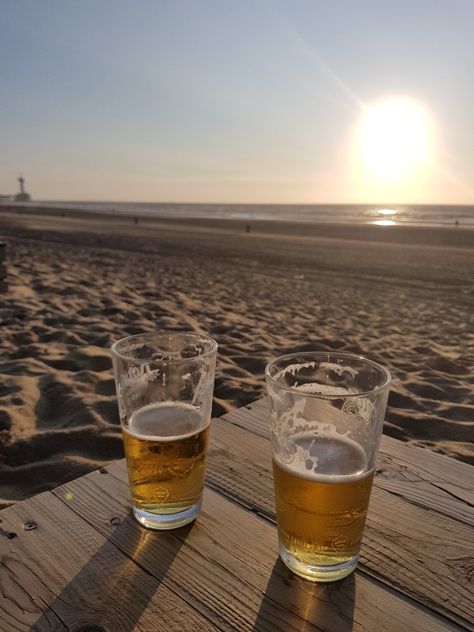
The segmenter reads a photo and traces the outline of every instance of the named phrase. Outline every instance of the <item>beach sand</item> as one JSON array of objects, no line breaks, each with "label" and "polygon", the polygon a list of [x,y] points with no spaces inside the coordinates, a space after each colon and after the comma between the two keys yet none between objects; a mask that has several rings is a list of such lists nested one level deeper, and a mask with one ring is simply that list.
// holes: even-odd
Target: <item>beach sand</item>
[{"label": "beach sand", "polygon": [[109,346],[124,335],[156,330],[195,331],[212,335],[219,343],[213,414],[217,416],[265,395],[264,367],[270,359],[283,353],[306,350],[341,350],[359,353],[386,365],[394,376],[384,433],[473,464],[474,383],[474,230],[367,226],[305,225],[253,222],[247,234],[244,222],[152,220],[86,215],[56,212],[20,213],[0,208],[0,231],[7,239],[8,292],[0,294],[0,507],[55,486],[123,456]]}]

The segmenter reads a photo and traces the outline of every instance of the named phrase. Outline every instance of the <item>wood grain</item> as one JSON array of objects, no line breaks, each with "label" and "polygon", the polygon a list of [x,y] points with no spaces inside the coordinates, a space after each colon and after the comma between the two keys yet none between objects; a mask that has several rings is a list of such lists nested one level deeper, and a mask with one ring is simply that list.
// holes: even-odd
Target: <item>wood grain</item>
[{"label": "wood grain", "polygon": [[[330,585],[314,585],[291,574],[277,558],[270,447],[264,402],[213,421],[207,479],[203,510],[194,526],[172,532],[155,533],[144,530],[131,518],[125,462],[116,462],[107,468],[108,474],[96,472],[0,512],[0,632],[15,630],[209,630],[288,631],[439,630],[474,630],[472,590],[473,571],[470,491],[465,466],[431,453],[411,448],[392,439],[388,442],[372,496],[360,570],[342,582]],[[449,497],[451,504],[446,511],[442,503]],[[439,468],[440,458],[450,464]]]},{"label": "wood grain", "polygon": [[[48,492],[0,512],[2,532],[0,539],[0,631],[8,632],[55,630],[108,630],[175,631],[216,630],[213,626],[164,585],[162,579],[172,558],[162,562],[159,572],[151,575],[118,549],[116,544],[87,523],[63,501]],[[126,540],[130,550],[140,549],[146,556],[148,534],[131,518],[118,524],[109,522],[108,529],[114,536],[115,542]]]},{"label": "wood grain", "polygon": [[[152,575],[158,573],[167,587],[223,630],[275,632],[321,630],[338,632],[372,630],[438,630],[457,629],[451,624],[370,578],[356,574],[344,581],[331,585],[315,585],[296,577],[277,560],[276,528],[211,490],[205,490],[203,510],[193,527],[187,531],[179,530],[171,532],[146,534],[147,551],[124,539],[117,540],[115,532],[110,529],[111,517],[116,520],[129,520],[128,482],[124,462],[109,466],[109,476],[89,475],[66,485],[54,492],[59,498],[68,493],[74,496],[73,510],[95,527],[124,553]],[[159,570],[166,563],[166,574]]]},{"label": "wood grain", "polygon": [[[474,527],[474,467],[424,449],[414,447],[393,438],[383,435],[381,441],[377,466],[375,485],[420,506],[450,517]],[[270,431],[266,399],[263,398],[245,407],[226,414],[221,419],[266,439],[270,439]]]},{"label": "wood grain", "polygon": [[[361,567],[365,571],[461,625],[474,627],[473,578],[474,568],[473,545],[473,530],[462,521],[430,508],[424,496],[424,502],[416,503],[400,494],[393,494],[377,483],[373,489],[362,549]],[[261,436],[242,429],[247,411],[243,408],[240,415],[236,412],[233,417],[238,418],[239,424],[229,422],[230,415],[214,420],[211,432],[210,455],[207,480],[210,486],[219,491],[224,490],[227,495],[256,513],[270,520],[275,521],[270,441]],[[455,501],[465,505],[463,510],[471,521],[473,511],[461,501]],[[411,481],[407,478],[403,484],[408,487]],[[458,484],[468,484],[466,479]],[[433,487],[433,495],[438,487]]]}]

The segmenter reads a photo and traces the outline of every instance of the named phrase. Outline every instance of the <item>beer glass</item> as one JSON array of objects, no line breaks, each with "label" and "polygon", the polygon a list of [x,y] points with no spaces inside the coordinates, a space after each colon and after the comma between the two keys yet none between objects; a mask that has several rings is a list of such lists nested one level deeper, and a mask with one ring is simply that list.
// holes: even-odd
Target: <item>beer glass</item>
[{"label": "beer glass", "polygon": [[304,352],[285,355],[269,363],[265,370],[269,399],[274,481],[280,557],[293,572],[310,580],[324,582],[338,580],[351,573],[357,565],[374,473],[375,461],[382,429],[391,378],[389,372],[379,364],[359,356],[345,353]]},{"label": "beer glass", "polygon": [[134,515],[141,524],[151,529],[170,529],[184,525],[194,520],[200,509],[203,488],[212,402],[217,343],[208,337],[191,333],[146,333],[126,337],[114,343],[111,347],[119,409]]}]

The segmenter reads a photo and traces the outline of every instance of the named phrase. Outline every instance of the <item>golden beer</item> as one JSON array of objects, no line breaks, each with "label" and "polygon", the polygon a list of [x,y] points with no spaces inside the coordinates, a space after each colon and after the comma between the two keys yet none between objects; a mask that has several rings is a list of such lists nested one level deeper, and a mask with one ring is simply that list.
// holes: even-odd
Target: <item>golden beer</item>
[{"label": "golden beer", "polygon": [[[289,463],[284,463],[274,454],[273,465],[279,538],[282,556],[296,561],[300,568],[336,566],[351,561],[358,555],[366,518],[373,478],[373,470],[366,472],[366,457],[361,447],[355,442],[343,437],[316,437],[311,434],[303,434],[295,439],[296,452]],[[318,572],[309,570],[306,576],[316,578]]]},{"label": "golden beer", "polygon": [[200,502],[204,480],[209,424],[204,422],[196,408],[188,404],[167,402],[163,404],[145,406],[132,414],[128,426],[123,428],[124,445],[133,505],[136,509],[158,515],[175,514],[188,510]]}]

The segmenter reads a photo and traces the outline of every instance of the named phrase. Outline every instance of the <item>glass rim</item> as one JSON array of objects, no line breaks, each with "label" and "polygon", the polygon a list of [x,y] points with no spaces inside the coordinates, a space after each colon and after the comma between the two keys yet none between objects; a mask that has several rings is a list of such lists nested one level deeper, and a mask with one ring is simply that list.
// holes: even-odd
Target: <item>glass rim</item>
[{"label": "glass rim", "polygon": [[[347,399],[381,393],[390,386],[392,379],[390,372],[382,365],[364,356],[349,352],[327,351],[305,351],[300,353],[295,352],[277,357],[270,361],[265,368],[265,377],[267,382],[281,389],[298,395],[302,397],[331,400],[338,399]],[[331,357],[354,359],[361,361],[378,370],[384,375],[384,381],[381,385],[369,390],[357,393],[339,394],[335,394],[313,393],[302,391],[297,388],[283,384],[270,375],[270,369],[280,361],[290,360],[297,357],[320,359]]]},{"label": "glass rim", "polygon": [[217,353],[218,344],[214,339],[206,335],[188,331],[181,332],[147,332],[125,336],[116,341],[111,345],[110,350],[113,356],[120,358],[129,362],[134,362],[138,364],[145,364],[151,361],[148,359],[142,359],[133,357],[126,353],[122,353],[116,349],[122,343],[136,339],[146,339],[145,340],[160,338],[170,338],[180,336],[192,338],[196,339],[199,338],[211,343],[211,348],[195,356],[187,358],[171,359],[160,360],[160,362],[167,363],[175,363],[173,364],[194,362],[198,359],[202,359]]}]

